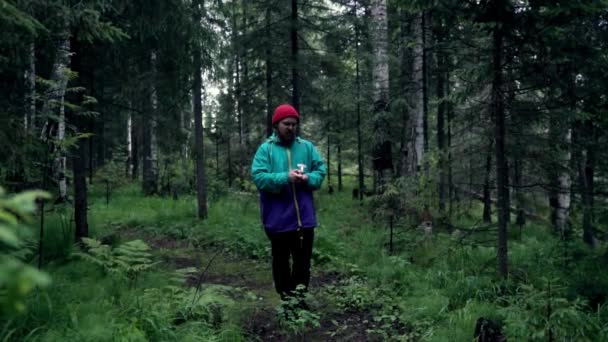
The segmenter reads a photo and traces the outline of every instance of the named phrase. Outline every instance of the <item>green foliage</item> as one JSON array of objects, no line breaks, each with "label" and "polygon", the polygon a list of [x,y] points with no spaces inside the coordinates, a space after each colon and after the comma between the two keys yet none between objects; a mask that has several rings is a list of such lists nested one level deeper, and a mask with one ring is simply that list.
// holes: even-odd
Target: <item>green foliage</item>
[{"label": "green foliage", "polygon": [[29,15],[10,2],[5,0],[0,0],[0,26],[11,26],[18,27],[27,31],[31,34],[35,34],[37,32],[45,29],[43,25],[35,18]]},{"label": "green foliage", "polygon": [[129,241],[121,244],[115,248],[103,244],[97,240],[83,237],[82,241],[87,252],[75,252],[74,255],[100,267],[106,272],[120,279],[127,280],[130,287],[135,286],[138,278],[141,274],[148,271],[158,263],[152,261],[152,255],[150,252],[150,247],[144,242],[140,240]]},{"label": "green foliage", "polygon": [[515,294],[504,299],[507,305],[501,311],[505,318],[507,336],[516,340],[525,339],[532,341],[543,341],[548,339],[549,337],[560,340],[595,341],[597,337],[591,332],[597,332],[601,323],[596,317],[585,312],[585,304],[580,298],[572,299],[564,298],[565,287],[561,286],[562,281],[558,279],[551,279],[543,278],[543,287],[539,288],[529,285],[523,284]]},{"label": "green foliage", "polygon": [[47,274],[32,267],[26,263],[25,256],[30,254],[30,246],[27,240],[29,229],[25,224],[30,221],[37,207],[35,203],[37,199],[49,199],[48,193],[40,191],[28,191],[10,196],[5,193],[4,189],[0,186],[0,314],[10,314],[21,312],[25,309],[24,299],[36,287],[49,285],[50,279]]},{"label": "green foliage", "polygon": [[298,285],[293,295],[289,297],[276,308],[276,313],[282,328],[295,335],[301,335],[311,328],[320,326],[320,316],[306,308],[304,304],[306,301],[310,301],[311,298],[303,285]]}]

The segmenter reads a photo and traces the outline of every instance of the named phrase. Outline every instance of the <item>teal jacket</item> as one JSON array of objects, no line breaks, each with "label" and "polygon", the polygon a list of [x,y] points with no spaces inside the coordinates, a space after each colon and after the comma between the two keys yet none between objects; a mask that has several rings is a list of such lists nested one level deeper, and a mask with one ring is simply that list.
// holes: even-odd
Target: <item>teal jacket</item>
[{"label": "teal jacket", "polygon": [[[274,133],[258,149],[253,160],[251,173],[253,180],[260,193],[260,206],[263,225],[269,234],[296,230],[300,228],[314,228],[317,224],[312,192],[320,188],[326,173],[326,167],[317,150],[311,142],[299,137],[289,146],[284,145]],[[288,182],[288,174],[291,169],[302,169],[308,176],[308,184],[293,184]]]}]

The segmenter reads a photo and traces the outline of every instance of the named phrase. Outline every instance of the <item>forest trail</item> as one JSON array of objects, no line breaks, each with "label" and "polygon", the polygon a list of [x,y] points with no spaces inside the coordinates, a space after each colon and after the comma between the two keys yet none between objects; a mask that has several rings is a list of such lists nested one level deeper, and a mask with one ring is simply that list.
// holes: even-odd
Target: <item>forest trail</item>
[{"label": "forest trail", "polygon": [[162,260],[162,267],[172,270],[194,267],[202,273],[190,276],[186,282],[189,286],[221,285],[241,289],[254,295],[256,299],[249,319],[242,322],[244,332],[254,339],[262,341],[378,341],[383,340],[372,333],[377,327],[370,312],[351,310],[340,312],[329,306],[330,301],[325,290],[327,286],[341,286],[346,277],[336,272],[323,272],[313,266],[311,277],[309,305],[311,313],[318,315],[318,327],[309,325],[301,331],[289,334],[278,318],[277,309],[280,305],[280,299],[274,290],[270,265],[270,260],[258,260],[240,256],[235,252],[212,243],[202,246],[194,247],[187,240],[145,233],[136,229],[129,229],[119,232],[122,240],[143,239]]}]

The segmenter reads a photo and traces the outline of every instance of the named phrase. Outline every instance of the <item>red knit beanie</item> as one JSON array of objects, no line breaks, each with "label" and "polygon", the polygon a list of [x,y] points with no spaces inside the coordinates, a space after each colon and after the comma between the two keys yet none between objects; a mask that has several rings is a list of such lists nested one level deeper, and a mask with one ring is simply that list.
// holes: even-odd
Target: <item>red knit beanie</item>
[{"label": "red knit beanie", "polygon": [[274,113],[272,119],[272,125],[274,125],[284,119],[288,117],[293,117],[297,119],[299,122],[299,115],[296,109],[292,106],[288,104],[282,104],[277,107],[274,111]]}]

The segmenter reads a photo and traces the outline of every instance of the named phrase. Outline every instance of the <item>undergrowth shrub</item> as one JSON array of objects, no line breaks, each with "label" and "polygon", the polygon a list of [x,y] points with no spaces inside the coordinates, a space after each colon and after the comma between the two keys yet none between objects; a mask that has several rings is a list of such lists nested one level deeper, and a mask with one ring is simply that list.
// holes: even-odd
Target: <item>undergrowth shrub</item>
[{"label": "undergrowth shrub", "polygon": [[320,316],[317,314],[307,309],[303,304],[305,301],[310,301],[311,297],[305,290],[305,285],[298,285],[293,295],[289,297],[276,308],[276,313],[280,326],[289,333],[295,335],[300,335],[312,328],[320,326]]},{"label": "undergrowth shrub", "polygon": [[589,315],[585,310],[585,302],[579,298],[570,299],[565,297],[565,287],[561,285],[562,280],[543,278],[543,286],[541,287],[525,284],[520,285],[519,289],[515,294],[502,298],[507,305],[499,311],[504,317],[506,330],[508,338],[516,340],[545,341],[549,339],[575,341],[598,341],[593,333],[601,330],[601,323],[593,315]]},{"label": "undergrowth shrub", "polygon": [[150,252],[150,247],[144,242],[140,240],[136,240],[125,242],[114,248],[108,245],[104,245],[100,241],[83,237],[82,241],[87,252],[75,252],[74,256],[81,258],[86,261],[101,267],[104,271],[120,279],[126,280],[131,288],[134,287],[140,274],[149,270],[159,262],[152,262],[152,255]]}]

